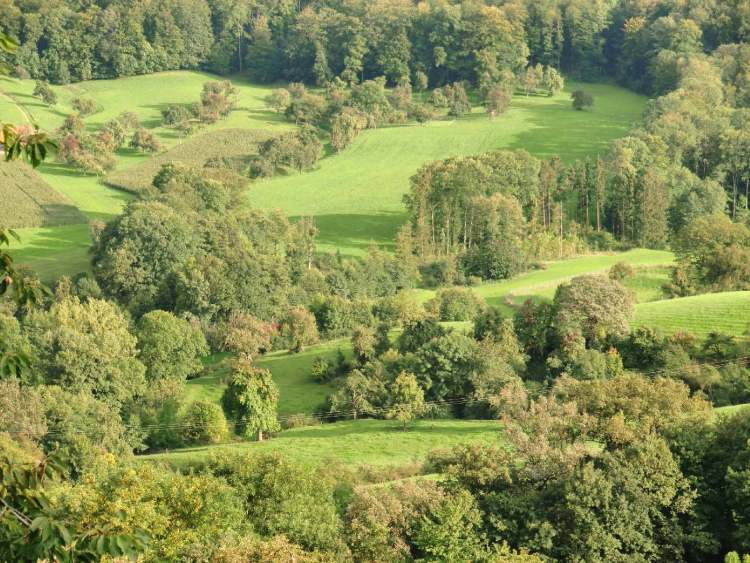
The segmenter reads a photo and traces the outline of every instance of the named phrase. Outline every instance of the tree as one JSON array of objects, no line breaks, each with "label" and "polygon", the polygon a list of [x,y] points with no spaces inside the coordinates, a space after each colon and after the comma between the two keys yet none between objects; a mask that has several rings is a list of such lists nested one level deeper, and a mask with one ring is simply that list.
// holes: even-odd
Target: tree
[{"label": "tree", "polygon": [[359,370],[356,369],[347,375],[335,393],[331,395],[330,402],[331,406],[330,413],[338,417],[345,417],[351,414],[352,417],[355,421],[360,415],[372,413],[374,408],[371,402],[372,394],[372,387],[367,377]]},{"label": "tree", "polygon": [[72,100],[71,104],[74,110],[76,110],[81,117],[85,117],[90,115],[96,112],[97,108],[97,105],[94,99],[76,97]]},{"label": "tree", "polygon": [[187,444],[202,444],[219,443],[227,437],[228,433],[227,422],[221,407],[215,403],[206,401],[195,401],[189,405],[180,421],[182,437]]},{"label": "tree", "polygon": [[284,113],[289,106],[291,101],[291,95],[287,89],[283,88],[279,88],[273,90],[265,99],[266,105],[277,113]]},{"label": "tree", "polygon": [[35,83],[35,87],[33,92],[33,96],[41,99],[45,104],[49,106],[56,105],[57,101],[57,96],[56,94],[49,84],[49,83],[43,80],[37,80]]},{"label": "tree", "polygon": [[407,424],[422,415],[425,410],[424,393],[419,384],[415,375],[406,371],[402,371],[395,379],[390,386],[388,390],[389,394],[388,409],[386,413],[387,418],[399,421],[402,425],[403,430],[406,430]]},{"label": "tree", "polygon": [[134,133],[129,144],[130,147],[141,152],[147,152],[154,153],[162,149],[161,144],[153,133],[144,128],[139,128]]},{"label": "tree", "polygon": [[199,373],[202,369],[201,358],[208,354],[209,350],[204,336],[200,328],[186,319],[177,317],[172,313],[154,309],[139,319],[137,333],[140,351],[139,358],[145,365],[147,379],[151,382],[162,379],[173,379],[183,382]]},{"label": "tree", "polygon": [[238,355],[244,356],[250,359],[254,359],[260,354],[271,350],[273,339],[279,331],[277,325],[263,321],[249,314],[233,311],[230,315],[226,325],[226,333],[223,343],[223,348]]},{"label": "tree", "polygon": [[625,336],[629,330],[629,323],[634,313],[634,304],[630,292],[617,281],[602,275],[587,275],[574,278],[569,283],[558,286],[553,303],[555,310],[555,329],[562,340],[577,335],[584,338],[586,342],[595,345],[603,342],[609,337]]},{"label": "tree", "polygon": [[330,131],[331,139],[331,146],[338,152],[340,152],[350,145],[359,134],[363,130],[367,127],[367,116],[358,110],[351,108],[345,108],[331,118],[331,127]]},{"label": "tree", "polygon": [[504,113],[510,106],[512,99],[512,91],[504,86],[499,84],[493,86],[487,93],[485,100],[485,106],[488,113],[492,119]]},{"label": "tree", "polygon": [[583,110],[592,107],[594,104],[594,99],[592,95],[588,92],[581,90],[577,90],[572,93],[572,104],[574,109],[579,110]]},{"label": "tree", "polygon": [[269,370],[254,368],[248,359],[239,359],[235,363],[229,376],[229,383],[222,397],[222,405],[228,419],[233,421],[238,434],[246,437],[255,435],[259,442],[263,440],[264,432],[274,432],[280,429],[277,417],[278,395],[278,389]]},{"label": "tree", "polygon": [[464,561],[481,561],[487,556],[486,551],[487,540],[481,531],[482,515],[475,500],[469,492],[461,490],[454,495],[447,496],[420,521],[414,539],[415,543],[427,556],[424,561],[457,563]]},{"label": "tree", "polygon": [[431,300],[425,304],[426,310],[435,314],[440,321],[469,321],[474,319],[477,315],[486,305],[483,299],[468,288],[453,287],[439,290],[436,296]]},{"label": "tree", "polygon": [[35,312],[27,321],[32,342],[36,348],[47,382],[58,384],[73,392],[87,392],[98,398],[115,405],[120,405],[141,392],[145,383],[143,364],[137,358],[137,340],[129,331],[129,320],[114,303],[93,298],[82,304],[77,298],[69,298],[52,306],[49,312]]},{"label": "tree", "polygon": [[281,335],[287,339],[289,343],[291,352],[296,353],[301,352],[305,346],[317,343],[319,339],[318,330],[315,316],[307,310],[300,307],[296,307],[289,310],[280,324]]},{"label": "tree", "polygon": [[367,326],[358,326],[353,330],[351,339],[353,352],[360,363],[365,363],[375,357],[376,332],[374,328]]}]

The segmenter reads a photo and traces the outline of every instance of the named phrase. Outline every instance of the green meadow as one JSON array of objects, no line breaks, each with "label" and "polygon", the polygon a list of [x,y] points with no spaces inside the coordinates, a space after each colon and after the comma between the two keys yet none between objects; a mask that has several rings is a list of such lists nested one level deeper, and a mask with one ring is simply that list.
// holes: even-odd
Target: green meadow
[{"label": "green meadow", "polygon": [[213,446],[187,448],[171,452],[140,456],[142,460],[162,461],[178,467],[183,467],[199,463],[204,460],[213,452],[225,451],[263,453],[273,452],[283,454],[308,465],[324,465],[328,463],[341,463],[354,466],[366,465],[397,466],[422,463],[430,451],[437,448],[450,448],[457,445],[472,443],[500,444],[500,423],[496,421],[446,420],[418,420],[404,432],[396,421],[369,420],[346,421],[283,431],[271,440],[260,442],[237,442]]},{"label": "green meadow", "polygon": [[299,175],[282,176],[255,183],[250,189],[249,198],[252,205],[270,209],[282,209],[291,217],[313,215],[320,233],[317,244],[321,251],[339,250],[344,254],[359,255],[372,243],[390,248],[397,228],[406,220],[401,197],[409,190],[409,179],[424,163],[453,156],[476,154],[497,149],[524,149],[539,157],[560,155],[566,162],[605,152],[610,141],[624,135],[640,117],[645,105],[645,98],[616,86],[589,83],[584,87],[595,95],[596,103],[592,111],[580,112],[571,109],[570,91],[578,86],[570,83],[565,91],[553,97],[515,96],[510,111],[495,120],[489,120],[483,109],[477,108],[469,115],[456,120],[443,118],[424,125],[412,124],[365,131],[352,145],[340,154],[332,154],[322,160],[316,170]]},{"label": "green meadow", "polygon": [[[474,154],[501,148],[523,148],[542,158],[558,154],[567,161],[604,152],[610,141],[625,134],[645,108],[645,98],[613,85],[586,84],[597,100],[593,109],[582,113],[571,109],[569,94],[578,85],[572,84],[555,97],[515,96],[511,109],[497,120],[489,120],[480,107],[461,119],[440,119],[425,125],[410,124],[366,131],[342,154],[328,153],[315,170],[302,174],[291,174],[253,183],[248,191],[249,204],[268,209],[281,209],[291,217],[314,215],[319,232],[318,247],[321,251],[339,250],[346,255],[361,255],[371,243],[390,248],[396,230],[405,220],[402,198],[409,188],[409,179],[423,163],[452,156]],[[201,135],[236,129],[280,131],[292,127],[282,116],[266,109],[263,100],[273,87],[255,85],[240,79],[232,80],[239,91],[239,107],[226,118],[184,141],[174,131],[161,127],[160,111],[170,103],[189,103],[198,100],[203,83],[218,78],[204,72],[179,71],[54,87],[59,102],[51,108],[32,96],[34,81],[0,78],[0,109],[20,122],[29,120],[50,131],[60,126],[66,115],[72,112],[71,101],[78,96],[95,99],[100,109],[84,121],[92,132],[123,111],[135,112],[143,125],[153,131],[169,153],[187,155],[196,152],[180,148]],[[106,185],[100,178],[82,175],[69,167],[51,162],[38,169],[42,179],[76,205],[87,218],[107,220],[118,214],[133,195]],[[85,249],[77,243],[67,247],[68,233],[57,235],[47,229],[43,237],[34,232],[25,234],[17,256],[38,270],[47,281],[59,273],[76,274],[87,260]],[[117,169],[111,174],[114,185],[126,185],[132,175],[139,187],[164,157],[144,155],[125,148],[117,153]],[[49,261],[62,252],[66,255],[67,267],[49,268]]]},{"label": "green meadow", "polygon": [[[660,280],[666,281],[665,267],[673,264],[674,258],[672,253],[665,251],[642,249],[636,249],[621,253],[613,253],[589,255],[563,260],[544,263],[541,268],[522,274],[511,279],[490,283],[485,283],[472,289],[489,304],[499,308],[508,314],[512,313],[513,308],[529,298],[552,298],[558,285],[576,276],[593,273],[604,273],[616,263],[625,262],[641,270],[632,283],[634,291],[640,296],[639,301],[651,299],[660,295],[658,288]],[[433,297],[437,293],[433,290],[417,290],[417,297],[423,302]]]},{"label": "green meadow", "polygon": [[734,336],[746,336],[750,328],[750,291],[743,292],[729,292],[710,294],[639,304],[636,308],[636,314],[632,326],[648,326],[656,328],[667,334],[679,331],[686,331],[703,338],[712,332],[720,332]]}]

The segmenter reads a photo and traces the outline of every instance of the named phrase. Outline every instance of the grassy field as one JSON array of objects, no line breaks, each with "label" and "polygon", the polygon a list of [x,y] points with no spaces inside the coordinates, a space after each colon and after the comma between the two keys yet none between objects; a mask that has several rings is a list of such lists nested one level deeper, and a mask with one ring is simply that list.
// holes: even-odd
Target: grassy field
[{"label": "grassy field", "polygon": [[[605,272],[615,264],[622,261],[637,267],[655,268],[651,276],[638,282],[643,288],[633,288],[644,300],[655,295],[654,280],[664,276],[664,266],[670,264],[675,260],[671,252],[643,249],[636,249],[623,253],[598,254],[545,263],[545,268],[525,273],[514,278],[493,283],[486,283],[472,289],[490,304],[508,313],[512,312],[512,305],[520,304],[528,298],[541,297],[552,298],[557,286],[573,277],[590,273]],[[417,295],[420,301],[426,301],[436,295],[434,290],[417,290]]]},{"label": "grassy field", "polygon": [[404,432],[397,422],[377,420],[342,421],[341,422],[289,430],[280,433],[277,437],[265,442],[239,442],[213,446],[182,449],[172,452],[142,456],[141,459],[168,462],[177,466],[185,466],[203,461],[211,452],[226,450],[237,452],[278,452],[310,465],[321,465],[327,462],[339,462],[351,465],[403,465],[422,462],[430,451],[436,448],[471,443],[499,443],[500,424],[496,421],[434,420],[419,420]]},{"label": "grassy field", "polygon": [[701,337],[707,336],[710,332],[717,331],[736,336],[745,335],[750,327],[750,291],[743,292],[729,292],[703,295],[641,304],[636,307],[636,315],[632,326],[649,326],[657,328],[667,334],[679,331],[686,331]]},{"label": "grassy field", "polygon": [[89,224],[77,224],[67,226],[15,229],[21,239],[21,243],[12,242],[10,249],[16,263],[30,265],[45,283],[51,283],[63,275],[74,275],[78,273],[91,271],[88,250],[91,245]]},{"label": "grassy field", "polygon": [[280,208],[292,217],[314,215],[320,232],[319,247],[322,251],[340,249],[343,254],[362,254],[371,242],[387,247],[391,245],[396,231],[405,219],[401,197],[409,190],[409,179],[422,164],[451,156],[476,154],[500,148],[525,149],[539,157],[549,157],[558,154],[567,161],[604,152],[610,140],[624,135],[633,123],[638,120],[645,106],[645,98],[614,86],[604,85],[585,85],[597,100],[591,112],[578,112],[571,109],[570,91],[578,86],[570,83],[567,90],[552,98],[515,96],[510,111],[492,122],[479,107],[472,114],[456,120],[440,120],[424,125],[417,124],[366,131],[344,152],[324,158],[316,170],[303,174],[278,177],[254,184],[249,194],[251,204],[265,208]]},{"label": "grassy field", "polygon": [[[309,347],[301,353],[291,354],[286,351],[275,352],[262,357],[255,363],[259,367],[270,370],[279,389],[279,412],[281,416],[300,413],[312,413],[322,406],[326,398],[334,390],[332,385],[315,383],[311,377],[311,367],[317,357],[322,357],[328,360],[335,360],[339,348],[347,357],[351,357],[351,347],[347,338],[342,340],[332,341]],[[204,400],[219,402],[224,389],[227,369],[220,364],[214,370],[209,369],[207,375],[191,380],[187,384],[187,401]]]},{"label": "grassy field", "polygon": [[69,199],[54,189],[48,184],[27,164],[19,162],[5,163],[0,167],[0,199],[3,203],[0,207],[0,225],[10,228],[27,227],[54,226],[80,223],[84,222],[85,218]]}]

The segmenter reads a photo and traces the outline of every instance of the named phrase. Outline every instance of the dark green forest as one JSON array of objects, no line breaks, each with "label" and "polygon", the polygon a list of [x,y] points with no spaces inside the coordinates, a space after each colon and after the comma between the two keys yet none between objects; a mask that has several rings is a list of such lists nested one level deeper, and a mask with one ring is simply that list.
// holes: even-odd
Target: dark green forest
[{"label": "dark green forest", "polygon": [[[475,288],[545,268],[550,260],[640,248],[670,250],[675,259],[660,290],[666,299],[750,290],[750,6],[745,0],[469,0],[465,1],[353,0],[0,0],[0,60],[3,73],[37,81],[34,95],[52,107],[55,84],[197,68],[228,78],[206,82],[191,106],[164,106],[162,123],[185,135],[229,116],[236,101],[231,76],[275,85],[266,102],[290,130],[260,139],[252,160],[212,157],[203,168],[170,161],[109,222],[91,221],[90,272],[44,284],[7,249],[16,234],[0,225],[0,561],[386,562],[748,562],[750,555],[750,407],[750,338],[712,330],[706,338],[634,325],[636,272],[627,261],[563,281],[548,298],[490,306]],[[412,176],[404,203],[408,217],[390,250],[373,247],[361,258],[318,252],[315,220],[250,208],[244,196],[250,184],[292,171],[303,178],[326,154],[344,152],[364,129],[431,121],[440,112],[457,120],[481,103],[499,127],[515,96],[557,96],[566,78],[580,81],[565,111],[586,112],[597,106],[586,81],[615,82],[650,97],[642,119],[603,153],[572,162],[534,156],[521,148],[427,162]],[[434,449],[417,467],[351,466],[320,458],[313,464],[281,453],[216,450],[187,464],[169,464],[141,454],[274,440],[287,429],[360,419],[391,419],[396,434],[433,419],[497,421],[497,441]],[[33,131],[2,122],[6,160],[59,161],[95,175],[110,168],[116,151],[127,145],[140,153],[159,153],[158,139],[127,111],[94,132],[83,121],[96,104],[81,97],[59,131]],[[279,416],[279,386],[258,361],[282,350],[293,359],[322,341],[342,344],[335,355],[316,357],[308,369],[310,382],[330,391],[315,412]],[[185,384],[217,367],[222,375],[218,401],[187,399]],[[416,291],[433,291],[432,299],[419,301]]]}]

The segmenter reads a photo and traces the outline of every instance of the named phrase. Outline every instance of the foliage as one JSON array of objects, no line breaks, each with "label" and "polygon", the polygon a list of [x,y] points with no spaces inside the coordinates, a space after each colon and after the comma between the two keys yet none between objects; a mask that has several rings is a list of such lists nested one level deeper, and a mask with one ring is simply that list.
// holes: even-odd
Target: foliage
[{"label": "foliage", "polygon": [[297,307],[289,310],[280,325],[280,331],[282,336],[288,340],[291,352],[301,352],[305,346],[317,343],[319,339],[318,330],[315,316],[307,310]]},{"label": "foliage", "polygon": [[484,300],[468,288],[453,287],[439,290],[435,298],[425,304],[425,308],[436,316],[441,321],[467,321],[472,320],[484,309],[485,305]]},{"label": "foliage", "polygon": [[138,357],[146,367],[146,377],[151,382],[167,378],[184,381],[198,374],[202,368],[200,358],[208,354],[208,346],[201,330],[187,319],[179,318],[166,311],[154,310],[146,314],[139,320],[137,333],[140,352]]},{"label": "foliage", "polygon": [[181,418],[181,432],[183,440],[188,444],[205,444],[222,442],[228,435],[228,429],[226,420],[220,406],[214,403],[199,401],[190,404]]},{"label": "foliage", "polygon": [[402,371],[394,380],[389,390],[390,405],[385,417],[399,421],[402,425],[402,429],[406,430],[407,424],[420,416],[425,411],[424,396],[424,392],[420,387],[416,377],[413,373]]},{"label": "foliage", "polygon": [[594,103],[594,99],[591,93],[583,90],[577,90],[572,93],[572,102],[573,108],[580,111],[586,109],[593,107]]},{"label": "foliage", "polygon": [[278,390],[269,371],[262,369],[254,368],[247,359],[240,359],[235,362],[230,375],[229,383],[222,397],[222,405],[228,419],[234,422],[237,433],[243,436],[256,436],[259,442],[263,440],[264,432],[273,432],[280,429],[277,418]]}]

